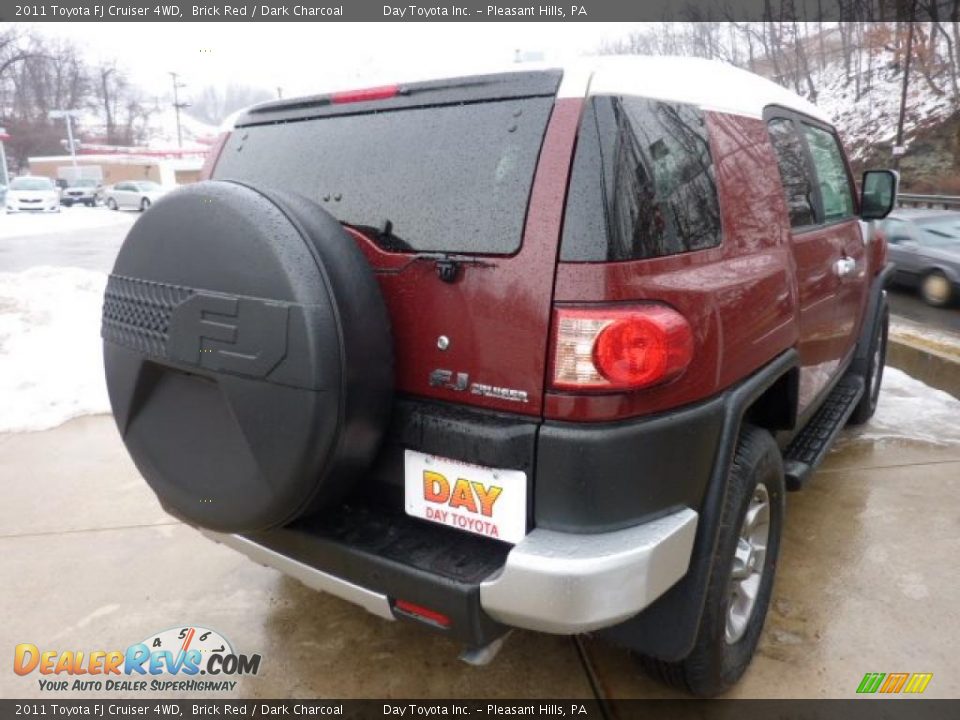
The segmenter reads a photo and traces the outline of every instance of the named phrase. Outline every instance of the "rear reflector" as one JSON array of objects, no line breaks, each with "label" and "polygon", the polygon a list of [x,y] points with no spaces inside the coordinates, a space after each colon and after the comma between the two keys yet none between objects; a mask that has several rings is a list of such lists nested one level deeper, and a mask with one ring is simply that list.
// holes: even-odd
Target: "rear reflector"
[{"label": "rear reflector", "polygon": [[690,363],[693,353],[693,336],[688,321],[676,311],[664,305],[650,303],[631,307],[557,308],[554,317],[556,343],[554,350],[552,387],[562,390],[602,391],[639,389],[668,381],[680,375]]},{"label": "rear reflector", "polygon": [[330,97],[333,104],[340,104],[370,101],[392,98],[399,94],[399,88],[395,85],[388,85],[333,93]]},{"label": "rear reflector", "polygon": [[451,625],[451,621],[449,617],[441,613],[405,600],[396,600],[394,603],[394,609],[400,611],[401,613],[443,628],[447,628]]}]

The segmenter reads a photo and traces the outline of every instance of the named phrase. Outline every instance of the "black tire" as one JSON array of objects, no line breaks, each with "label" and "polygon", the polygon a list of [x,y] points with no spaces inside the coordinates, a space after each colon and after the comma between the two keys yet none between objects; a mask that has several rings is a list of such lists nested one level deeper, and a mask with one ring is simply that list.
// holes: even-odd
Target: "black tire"
[{"label": "black tire", "polygon": [[151,205],[151,201],[147,198],[142,198],[140,205],[140,211],[145,212]]},{"label": "black tire", "polygon": [[[740,679],[750,663],[759,640],[771,597],[783,527],[785,507],[785,488],[781,454],[773,436],[763,429],[746,425],[742,429],[728,477],[728,486],[724,502],[716,551],[712,563],[704,610],[693,649],[688,657],[678,662],[666,662],[655,658],[641,657],[641,664],[648,673],[667,684],[699,697],[713,697],[729,689]],[[766,490],[769,512],[768,538],[755,600],[740,635],[731,642],[727,637],[734,558],[746,514],[762,485]]]},{"label": "black tire", "polygon": [[93,200],[89,200],[85,202],[85,203],[87,207],[95,207],[95,201]]},{"label": "black tire", "polygon": [[62,199],[61,204],[66,207],[72,207],[74,201],[70,200],[63,200]]},{"label": "black tire", "polygon": [[111,197],[107,199],[106,204],[107,208],[113,211],[117,211],[119,208],[117,203],[114,198]]},{"label": "black tire", "polygon": [[950,281],[940,270],[934,270],[929,272],[921,279],[920,288],[920,293],[923,300],[930,306],[940,308],[948,307],[952,303],[954,294]]},{"label": "black tire", "polygon": [[102,327],[107,385],[115,419],[130,456],[167,511],[191,524],[223,532],[253,532],[277,527],[337,501],[361,479],[375,457],[390,410],[392,395],[392,345],[386,308],[376,280],[359,247],[332,216],[308,199],[227,182],[209,181],[186,186],[159,199],[130,229],[107,284]]},{"label": "black tire", "polygon": [[855,426],[866,423],[874,414],[877,406],[881,386],[887,351],[889,327],[889,310],[886,299],[882,299],[882,304],[875,328],[871,336],[871,343],[867,353],[868,360],[867,373],[864,379],[865,383],[865,390],[858,404],[848,420],[848,425]]}]

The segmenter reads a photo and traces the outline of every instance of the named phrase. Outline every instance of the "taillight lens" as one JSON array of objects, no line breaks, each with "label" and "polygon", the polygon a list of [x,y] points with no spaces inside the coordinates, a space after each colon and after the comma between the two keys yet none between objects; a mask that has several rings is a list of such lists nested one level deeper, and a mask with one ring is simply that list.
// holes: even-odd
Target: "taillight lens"
[{"label": "taillight lens", "polygon": [[199,174],[199,180],[208,180],[212,177],[213,171],[220,155],[230,135],[230,132],[222,132],[210,149],[207,154]]},{"label": "taillight lens", "polygon": [[555,310],[556,345],[554,349],[553,388],[565,390],[615,390],[638,389],[665,382],[680,375],[690,364],[693,354],[693,337],[689,322],[679,313],[670,307],[652,303],[626,308],[559,308]]}]

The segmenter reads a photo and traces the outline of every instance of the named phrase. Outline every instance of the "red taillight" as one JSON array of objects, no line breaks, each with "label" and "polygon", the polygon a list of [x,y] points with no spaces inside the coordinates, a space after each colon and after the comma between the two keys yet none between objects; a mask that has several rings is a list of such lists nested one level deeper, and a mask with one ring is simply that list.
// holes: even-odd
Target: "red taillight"
[{"label": "red taillight", "polygon": [[444,628],[450,627],[451,621],[449,617],[441,613],[405,600],[396,600],[394,603],[394,609],[402,613]]},{"label": "red taillight", "polygon": [[230,135],[229,131],[220,134],[217,139],[208,152],[199,175],[199,180],[208,180],[212,177],[213,171],[220,155]]},{"label": "red taillight", "polygon": [[637,389],[661,383],[677,377],[687,368],[693,356],[693,335],[689,324],[681,314],[669,307],[653,303],[631,307],[559,308],[555,310],[556,343],[554,353],[552,384],[554,388],[564,390],[594,390],[601,391]]},{"label": "red taillight", "polygon": [[392,98],[399,94],[399,88],[395,85],[388,85],[333,93],[330,97],[333,104],[339,104],[370,101]]}]

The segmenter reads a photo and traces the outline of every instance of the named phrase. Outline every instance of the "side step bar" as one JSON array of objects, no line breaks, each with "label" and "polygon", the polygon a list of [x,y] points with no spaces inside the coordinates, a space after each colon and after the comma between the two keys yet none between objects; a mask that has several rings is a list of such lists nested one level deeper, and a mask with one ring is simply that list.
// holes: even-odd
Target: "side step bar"
[{"label": "side step bar", "polygon": [[836,386],[809,422],[791,442],[784,453],[784,467],[787,490],[799,490],[828,453],[838,434],[843,429],[865,390],[864,380],[860,376],[847,374]]}]

